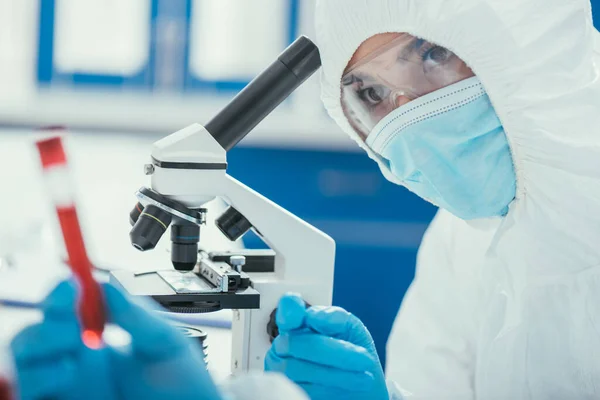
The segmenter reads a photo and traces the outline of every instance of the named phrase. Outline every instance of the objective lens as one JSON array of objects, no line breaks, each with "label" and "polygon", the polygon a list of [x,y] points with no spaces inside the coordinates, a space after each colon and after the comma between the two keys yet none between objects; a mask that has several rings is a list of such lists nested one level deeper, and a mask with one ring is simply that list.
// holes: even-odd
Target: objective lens
[{"label": "objective lens", "polygon": [[173,225],[171,229],[171,233],[172,249],[171,253],[172,263],[175,269],[179,271],[192,271],[197,263],[198,253],[198,244],[200,237],[200,227],[196,225],[191,224],[187,225]]},{"label": "objective lens", "polygon": [[226,237],[231,241],[235,241],[237,240],[252,228],[251,223],[238,211],[234,207],[230,207],[215,221],[217,226]]},{"label": "objective lens", "polygon": [[144,209],[144,207],[141,203],[137,203],[135,207],[132,210],[129,215],[130,219],[129,219],[131,226],[134,226]]},{"label": "objective lens", "polygon": [[133,228],[130,232],[130,237],[132,245],[137,249],[141,251],[147,251],[155,248],[158,242],[172,221],[172,216],[168,213],[153,205],[150,205],[144,208]]}]

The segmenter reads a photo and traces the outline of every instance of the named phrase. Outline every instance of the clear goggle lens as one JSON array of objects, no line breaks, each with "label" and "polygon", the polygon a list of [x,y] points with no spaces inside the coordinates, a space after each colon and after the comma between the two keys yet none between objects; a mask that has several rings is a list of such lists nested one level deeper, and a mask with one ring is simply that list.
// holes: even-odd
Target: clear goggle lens
[{"label": "clear goggle lens", "polygon": [[452,52],[445,48],[407,34],[401,34],[396,38],[382,46],[350,67],[344,74],[341,82],[342,106],[345,114],[354,129],[365,139],[378,122],[395,109],[417,98],[475,75],[470,68]]}]

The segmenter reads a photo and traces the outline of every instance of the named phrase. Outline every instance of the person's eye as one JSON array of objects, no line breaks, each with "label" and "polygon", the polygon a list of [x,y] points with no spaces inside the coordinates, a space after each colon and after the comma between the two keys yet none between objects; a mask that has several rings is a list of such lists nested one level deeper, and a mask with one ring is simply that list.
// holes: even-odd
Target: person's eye
[{"label": "person's eye", "polygon": [[385,98],[386,94],[385,95],[386,89],[381,86],[371,86],[373,87],[362,88],[358,93],[359,98],[364,102],[371,106],[374,106],[380,103]]},{"label": "person's eye", "polygon": [[430,45],[423,49],[422,57],[422,61],[427,64],[442,65],[446,64],[454,55],[451,51],[443,47],[434,45]]}]

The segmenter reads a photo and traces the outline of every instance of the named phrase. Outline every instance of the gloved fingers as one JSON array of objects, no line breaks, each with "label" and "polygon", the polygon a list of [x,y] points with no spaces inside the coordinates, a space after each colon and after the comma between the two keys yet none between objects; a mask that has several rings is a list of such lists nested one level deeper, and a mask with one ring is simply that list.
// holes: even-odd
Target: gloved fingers
[{"label": "gloved fingers", "polygon": [[354,392],[347,390],[332,388],[328,386],[318,384],[307,383],[298,385],[304,390],[311,400],[327,400],[334,399],[357,400],[376,400],[372,398],[372,393],[366,391]]},{"label": "gloved fingers", "polygon": [[108,284],[103,284],[104,290],[105,298],[111,322],[115,323],[129,333],[132,339],[132,345],[135,351],[139,352],[149,357],[157,357],[170,356],[174,351],[181,350],[185,350],[187,343],[184,337],[175,329],[166,322],[142,307],[128,299],[126,295],[113,286]]},{"label": "gloved fingers", "polygon": [[45,316],[51,316],[57,318],[65,317],[68,318],[76,315],[78,290],[78,285],[73,279],[69,279],[58,284],[45,299],[42,303],[42,310]]},{"label": "gloved fingers", "polygon": [[365,348],[371,351],[375,351],[374,342],[368,330],[359,318],[339,307],[312,307],[307,310],[305,320],[305,325],[309,328],[324,335],[330,336],[344,340]]},{"label": "gloved fingers", "polygon": [[283,373],[291,380],[298,384],[310,383],[348,391],[355,392],[370,390],[374,381],[374,375],[365,371],[360,372],[352,371],[346,371],[301,360],[294,358],[282,358],[270,351],[265,358],[265,370]]},{"label": "gloved fingers", "polygon": [[71,392],[77,381],[77,370],[76,363],[73,358],[65,356],[37,364],[18,368],[18,386],[19,398],[23,400],[44,399],[55,399],[64,398]]},{"label": "gloved fingers", "polygon": [[274,341],[271,349],[278,357],[285,358],[295,358],[313,363],[340,369],[346,371],[353,371],[357,372],[370,371],[375,364],[373,359],[366,349],[345,341],[314,333],[302,333],[292,333],[280,334]]},{"label": "gloved fingers", "polygon": [[77,365],[78,369],[77,376],[77,388],[82,389],[82,382],[86,384],[83,389],[90,394],[85,395],[85,400],[108,400],[118,398],[112,394],[116,390],[112,361],[112,350],[109,346],[99,349],[91,349],[85,346],[77,355]]},{"label": "gloved fingers", "polygon": [[82,344],[80,328],[77,320],[48,320],[43,323],[30,326],[21,331],[11,342],[11,348],[17,366],[34,364],[45,360],[50,361],[60,357],[68,353],[74,353],[81,349]]},{"label": "gloved fingers", "polygon": [[305,322],[308,327],[317,332],[325,335],[338,337],[342,338],[348,335],[349,332],[355,330],[365,330],[364,324],[357,317],[345,310],[339,307],[331,307],[315,306],[307,309],[306,313]]},{"label": "gloved fingers", "polygon": [[300,295],[291,293],[288,293],[280,299],[276,314],[276,322],[280,332],[288,332],[303,327],[306,313],[306,306],[304,301]]}]

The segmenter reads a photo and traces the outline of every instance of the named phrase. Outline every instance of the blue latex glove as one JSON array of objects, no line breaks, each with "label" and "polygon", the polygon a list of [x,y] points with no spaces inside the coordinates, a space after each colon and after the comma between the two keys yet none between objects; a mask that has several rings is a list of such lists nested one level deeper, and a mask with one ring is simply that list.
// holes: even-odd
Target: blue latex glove
[{"label": "blue latex glove", "polygon": [[389,400],[384,374],[371,336],[364,324],[353,315],[338,307],[306,307],[301,297],[296,295],[286,295],[281,299],[276,315],[280,335],[275,340],[265,359],[265,370],[281,372],[305,390],[312,400],[331,399],[354,399]]},{"label": "blue latex glove", "polygon": [[15,362],[19,399],[26,400],[53,398],[58,399],[113,399],[115,390],[108,367],[109,354],[105,349],[98,351],[89,349],[82,343],[80,326],[76,314],[76,286],[71,282],[63,282],[42,302],[43,322],[29,327],[20,332],[12,341],[11,347]]},{"label": "blue latex glove", "polygon": [[12,347],[15,358],[20,395],[23,400],[47,398],[60,399],[141,399],[150,400],[167,398],[221,400],[221,395],[206,370],[201,349],[198,344],[180,334],[174,327],[141,306],[133,303],[122,293],[110,285],[103,285],[108,314],[111,322],[121,327],[131,335],[131,344],[127,349],[106,347],[98,351],[91,350],[84,346],[80,338],[81,334],[75,313],[76,288],[71,283],[61,283],[49,296],[44,303],[44,322],[26,329],[13,340]]}]

